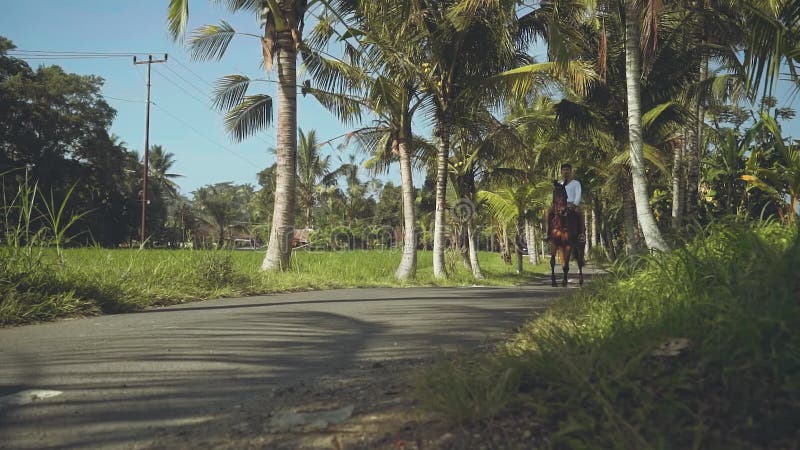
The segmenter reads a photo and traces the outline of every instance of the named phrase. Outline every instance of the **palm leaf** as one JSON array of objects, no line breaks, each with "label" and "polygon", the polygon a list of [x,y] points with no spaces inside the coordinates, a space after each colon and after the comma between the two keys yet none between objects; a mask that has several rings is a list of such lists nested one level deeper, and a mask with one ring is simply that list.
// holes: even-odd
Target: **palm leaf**
[{"label": "palm leaf", "polygon": [[304,64],[320,88],[325,91],[348,92],[353,92],[361,87],[365,78],[364,72],[359,68],[333,58],[327,58],[316,52],[304,51],[302,54]]},{"label": "palm leaf", "polygon": [[653,124],[659,117],[663,113],[674,105],[674,102],[670,101],[655,106],[642,115],[642,127],[646,128]]},{"label": "palm leaf", "polygon": [[251,81],[250,78],[243,75],[227,75],[217,81],[213,92],[212,103],[215,108],[222,110],[229,110],[239,104],[244,97]]},{"label": "palm leaf", "polygon": [[585,61],[571,61],[565,64],[557,64],[552,62],[538,63],[531,64],[504,72],[489,78],[489,83],[499,83],[506,86],[515,98],[523,98],[534,90],[535,85],[543,85],[549,80],[563,80],[569,88],[581,95],[585,95],[591,87],[599,78],[592,65]]},{"label": "palm leaf", "polygon": [[180,40],[182,41],[185,34],[185,30],[188,23],[189,10],[188,8],[189,0],[170,0],[167,18],[169,32],[173,40]]},{"label": "palm leaf", "polygon": [[225,128],[236,141],[241,141],[268,126],[272,121],[272,98],[268,95],[253,95],[244,97],[241,103],[232,108],[225,116]]},{"label": "palm leaf", "polygon": [[778,199],[782,199],[782,195],[776,189],[757,177],[757,176],[745,174],[740,176],[740,179],[746,182],[752,186],[761,190]]},{"label": "palm leaf", "polygon": [[347,124],[361,121],[361,116],[364,105],[360,99],[348,95],[329,92],[309,87],[307,85],[303,87],[302,92],[311,94],[327,109],[332,112],[343,122]]},{"label": "palm leaf", "polygon": [[237,32],[226,21],[221,21],[219,25],[204,25],[194,30],[189,41],[189,46],[192,57],[198,60],[204,60],[221,59],[231,41]]}]

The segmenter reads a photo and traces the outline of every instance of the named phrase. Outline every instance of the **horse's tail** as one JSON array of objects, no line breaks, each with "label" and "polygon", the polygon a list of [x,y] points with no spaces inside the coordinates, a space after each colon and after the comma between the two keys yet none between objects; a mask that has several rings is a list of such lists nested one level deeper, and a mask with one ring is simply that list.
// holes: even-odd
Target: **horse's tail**
[{"label": "horse's tail", "polygon": [[585,265],[585,253],[586,243],[584,242],[577,241],[574,247],[574,254],[576,262],[577,262],[581,268]]}]

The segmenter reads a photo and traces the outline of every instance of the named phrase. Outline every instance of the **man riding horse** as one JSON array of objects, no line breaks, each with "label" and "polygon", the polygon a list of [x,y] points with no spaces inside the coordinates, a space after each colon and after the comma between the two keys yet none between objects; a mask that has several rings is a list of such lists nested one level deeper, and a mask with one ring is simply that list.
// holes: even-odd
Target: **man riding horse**
[{"label": "man riding horse", "polygon": [[[564,163],[561,167],[562,180],[558,182],[563,185],[567,193],[567,208],[575,212],[579,219],[579,229],[578,242],[585,243],[585,222],[582,210],[580,206],[582,191],[582,187],[580,182],[572,178],[573,174],[572,167],[569,163]],[[548,240],[551,235],[548,222],[547,227],[546,239]],[[545,217],[546,222],[552,211],[552,206]]]}]

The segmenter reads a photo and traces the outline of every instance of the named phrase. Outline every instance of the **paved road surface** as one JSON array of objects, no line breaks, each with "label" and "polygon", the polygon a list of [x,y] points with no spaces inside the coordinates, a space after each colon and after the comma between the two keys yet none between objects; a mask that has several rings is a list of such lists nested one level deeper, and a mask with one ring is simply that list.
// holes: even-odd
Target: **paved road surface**
[{"label": "paved road surface", "polygon": [[[0,329],[0,448],[19,449],[42,448],[134,448],[147,442],[155,427],[177,427],[201,422],[250,396],[298,379],[350,367],[363,361],[424,356],[442,350],[473,346],[516,325],[540,310],[562,290],[541,286],[515,288],[474,288],[350,289],[207,301],[129,314],[61,321],[56,323]],[[60,395],[32,400],[30,390],[61,391]]]}]

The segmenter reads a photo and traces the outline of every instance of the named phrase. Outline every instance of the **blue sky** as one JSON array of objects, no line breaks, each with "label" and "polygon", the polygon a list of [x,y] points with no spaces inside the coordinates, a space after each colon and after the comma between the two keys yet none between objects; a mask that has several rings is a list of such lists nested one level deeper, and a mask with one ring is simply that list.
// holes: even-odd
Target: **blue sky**
[{"label": "blue sky", "polygon": [[[169,62],[152,65],[151,98],[155,105],[151,109],[150,144],[164,146],[166,150],[175,154],[174,172],[185,176],[177,181],[185,195],[205,184],[227,181],[256,184],[256,173],[275,161],[267,149],[276,145],[274,126],[242,143],[233,143],[224,130],[221,114],[211,108],[207,99],[217,77],[234,73],[242,73],[255,78],[276,79],[275,73],[267,75],[259,64],[260,42],[252,38],[235,38],[222,61],[194,62],[180,44],[173,43],[166,30],[166,1],[69,0],[3,2],[0,18],[0,34],[12,40],[19,50],[152,53],[157,60],[169,53]],[[146,65],[134,65],[131,57],[96,59],[26,59],[33,68],[41,64],[59,64],[68,72],[99,75],[105,79],[103,94],[118,113],[111,130],[129,145],[140,153],[144,146],[146,80]],[[312,98],[298,96],[299,127],[306,131],[316,129],[319,140],[323,141],[350,131]],[[222,7],[212,6],[209,1],[198,0],[190,4],[190,29],[224,19],[239,31],[258,33],[258,19],[247,14],[232,15]],[[262,83],[255,88],[274,95],[272,84]],[[344,158],[349,151],[338,151],[328,146],[325,152]]]},{"label": "blue sky", "polygon": [[[275,162],[268,149],[275,146],[275,131],[273,127],[241,143],[234,143],[224,131],[221,114],[209,107],[208,97],[215,80],[224,74],[241,73],[254,78],[276,79],[274,73],[266,74],[260,66],[260,43],[253,38],[235,38],[221,62],[194,62],[180,44],[173,43],[166,30],[167,0],[122,1],[118,0],[40,0],[36,1],[4,1],[0,18],[0,34],[12,40],[19,50],[141,53],[151,53],[158,59],[169,53],[169,62],[152,66],[152,97],[150,145],[161,145],[175,156],[174,172],[185,175],[177,181],[185,195],[201,186],[215,182],[256,183],[256,173]],[[146,65],[134,65],[130,57],[96,59],[25,59],[34,67],[40,64],[57,64],[74,73],[99,75],[105,79],[103,94],[118,113],[111,130],[130,146],[140,152],[144,146],[145,98]],[[298,96],[298,126],[304,130],[316,129],[319,140],[323,141],[350,131],[311,97]],[[227,21],[238,31],[258,33],[258,18],[246,13],[234,15],[208,1],[198,0],[191,3],[189,31],[201,25],[218,23],[221,18]],[[776,92],[780,106],[797,106],[797,96],[790,96],[784,84]],[[785,125],[785,134],[800,138],[800,120],[796,118]],[[345,159],[349,150],[339,151],[328,145],[323,152]],[[273,84],[260,83],[258,90],[274,95]],[[421,184],[420,174],[415,174],[415,185]],[[392,175],[388,179],[398,183],[400,176]]]}]

